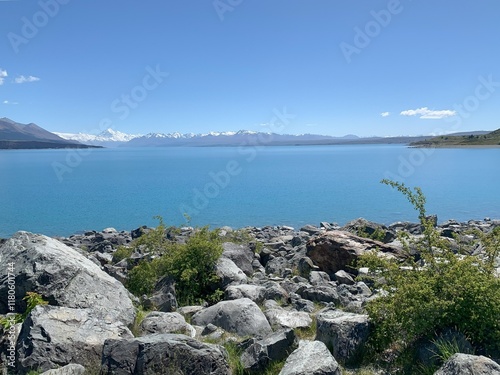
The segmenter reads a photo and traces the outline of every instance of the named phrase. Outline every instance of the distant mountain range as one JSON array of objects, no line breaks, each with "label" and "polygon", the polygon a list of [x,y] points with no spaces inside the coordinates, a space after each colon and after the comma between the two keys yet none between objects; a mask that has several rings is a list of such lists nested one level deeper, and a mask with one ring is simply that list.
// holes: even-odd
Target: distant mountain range
[{"label": "distant mountain range", "polygon": [[105,130],[97,135],[81,133],[73,134],[75,133],[65,133],[53,132],[58,136],[66,140],[76,141],[81,143],[98,146],[109,147],[115,147],[121,144],[123,144],[135,138],[143,136],[141,135],[137,135],[127,134],[110,128]]},{"label": "distant mountain range", "polygon": [[33,123],[27,124],[18,123],[7,118],[0,118],[0,149],[29,149],[52,148],[85,148],[92,147],[70,140],[64,139],[53,133],[49,132],[46,130]]},{"label": "distant mountain range", "polygon": [[[353,135],[338,137],[309,134],[294,135],[260,132],[245,130],[226,132],[212,132],[203,134],[185,133],[151,133],[144,135],[123,133],[112,129],[107,129],[97,135],[81,133],[51,133],[35,124],[21,124],[6,118],[0,118],[0,148],[74,148],[97,147],[156,147],[187,146],[194,147],[255,145],[264,146],[289,145],[330,145],[353,144],[410,144],[419,146],[424,145],[431,139],[436,139],[429,136],[367,137],[363,138]],[[490,132],[470,132],[446,135],[447,139],[456,136],[461,138],[482,136]],[[443,140],[444,136],[437,138]]]}]

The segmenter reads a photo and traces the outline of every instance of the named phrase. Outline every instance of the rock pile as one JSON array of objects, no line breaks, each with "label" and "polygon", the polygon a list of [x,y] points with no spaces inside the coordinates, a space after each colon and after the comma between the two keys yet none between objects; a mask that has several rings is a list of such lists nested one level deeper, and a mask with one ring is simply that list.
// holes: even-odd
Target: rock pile
[{"label": "rock pile", "polygon": [[[124,286],[128,273],[145,254],[136,253],[117,263],[113,263],[113,254],[117,248],[148,232],[148,228],[142,227],[130,232],[119,232],[111,228],[98,232],[90,232],[59,239],[23,232],[19,232],[0,245],[0,264],[15,264],[15,311],[22,314],[27,307],[23,298],[27,292],[38,292],[49,305],[34,307],[20,327],[16,343],[16,373],[26,374],[33,369],[51,374],[83,374],[83,368],[96,369],[103,374],[183,373],[188,374],[231,374],[228,353],[222,345],[212,343],[234,342],[241,351],[241,364],[248,373],[258,373],[274,361],[284,361],[280,375],[312,375],[341,374],[339,365],[354,362],[366,343],[370,330],[370,322],[364,308],[367,301],[376,296],[370,287],[356,278],[361,271],[356,264],[358,257],[368,251],[376,251],[383,257],[400,257],[403,253],[396,236],[397,231],[404,230],[418,237],[422,231],[418,224],[401,223],[385,226],[359,219],[341,228],[335,224],[321,223],[320,227],[306,226],[297,231],[285,226],[244,229],[249,237],[243,243],[225,242],[223,255],[215,266],[224,300],[211,306],[178,306],[174,281],[167,276],[159,281],[152,295],[141,298],[142,305],[150,310],[141,322],[136,320],[138,300],[129,293]],[[453,234],[467,239],[466,231],[472,228],[487,230],[499,225],[499,221],[487,220],[467,223],[448,221],[439,227],[442,236],[454,241]],[[454,373],[450,369],[476,367],[496,369],[495,365],[475,356],[453,358],[440,370],[442,374]],[[0,314],[7,316],[9,287],[7,276],[2,274],[0,278]],[[194,232],[194,228],[183,228],[177,233],[168,235],[182,243]],[[2,361],[6,367],[5,349],[7,342],[2,341]],[[232,229],[224,227],[223,233],[231,233]]]}]

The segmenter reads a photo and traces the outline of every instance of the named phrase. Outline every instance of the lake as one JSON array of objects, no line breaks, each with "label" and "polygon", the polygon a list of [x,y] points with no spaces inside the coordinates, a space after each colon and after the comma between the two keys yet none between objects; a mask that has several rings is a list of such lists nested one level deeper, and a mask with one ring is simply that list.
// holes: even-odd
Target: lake
[{"label": "lake", "polygon": [[154,216],[161,215],[168,225],[186,225],[185,213],[190,216],[190,225],[231,226],[237,228],[247,226],[286,225],[298,228],[306,224],[318,225],[322,221],[344,223],[359,217],[387,224],[397,221],[417,221],[417,214],[401,194],[380,182],[384,177],[422,188],[427,197],[429,214],[437,214],[440,222],[452,218],[463,222],[470,219],[500,218],[500,149],[415,149],[400,145],[327,146],[164,148],[125,148],[82,150],[0,150],[0,237],[8,237],[20,229],[53,236],[67,236],[76,232],[113,227],[119,230],[130,230],[142,225],[157,225]]}]

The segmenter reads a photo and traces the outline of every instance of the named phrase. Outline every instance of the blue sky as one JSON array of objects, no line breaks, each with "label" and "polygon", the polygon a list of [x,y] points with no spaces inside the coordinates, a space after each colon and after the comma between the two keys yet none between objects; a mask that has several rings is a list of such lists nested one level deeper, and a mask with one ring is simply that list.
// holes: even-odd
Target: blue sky
[{"label": "blue sky", "polygon": [[500,3],[496,0],[469,1],[351,0],[212,0],[86,1],[66,0],[2,0],[0,4],[0,115],[23,123],[34,122],[51,131],[97,133],[107,127],[129,133],[226,131],[243,129],[267,130],[276,110],[295,115],[282,132],[295,134],[308,133],[335,135],[356,134],[361,136],[380,135],[423,134],[470,130],[493,130],[500,127],[500,21]]}]

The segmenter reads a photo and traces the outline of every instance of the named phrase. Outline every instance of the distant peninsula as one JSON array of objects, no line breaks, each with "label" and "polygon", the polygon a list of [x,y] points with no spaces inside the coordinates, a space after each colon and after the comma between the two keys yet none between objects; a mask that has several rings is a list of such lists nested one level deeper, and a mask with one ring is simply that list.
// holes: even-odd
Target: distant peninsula
[{"label": "distant peninsula", "polygon": [[500,129],[484,134],[473,134],[451,135],[446,135],[434,137],[410,143],[410,146],[415,147],[443,147],[441,148],[450,147],[500,147]]},{"label": "distant peninsula", "polygon": [[75,141],[66,140],[44,129],[33,123],[27,124],[22,124],[4,117],[5,118],[0,118],[0,149],[50,149],[73,148],[101,148],[100,146],[88,145]]}]

